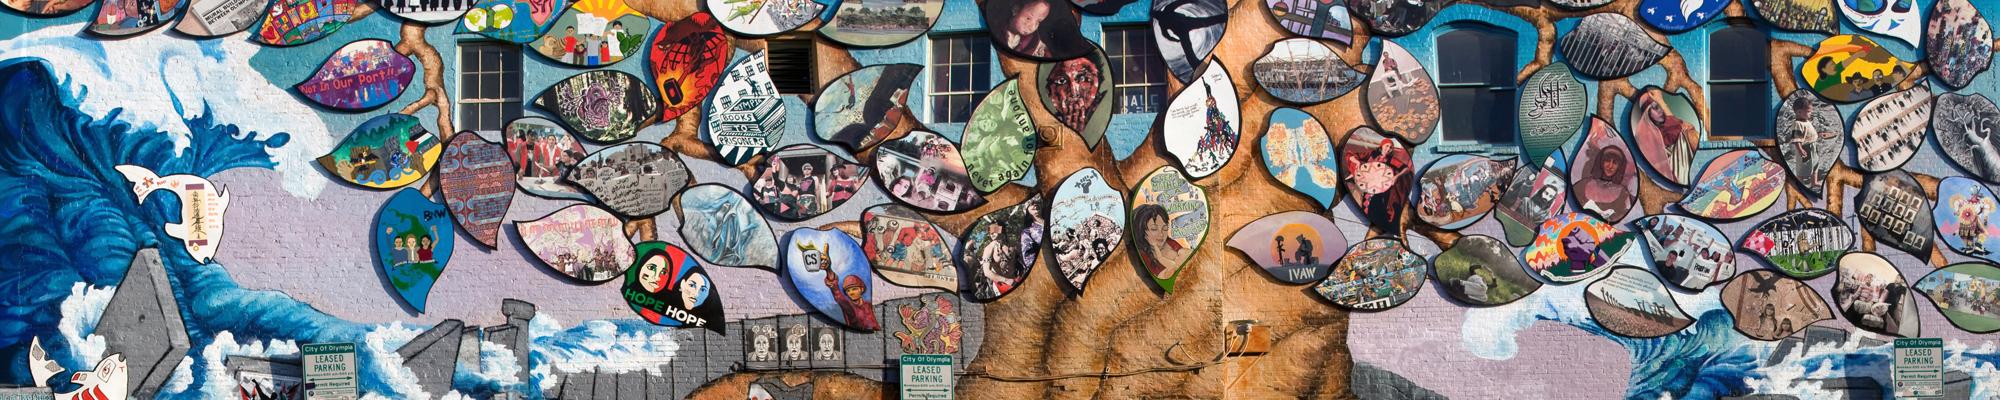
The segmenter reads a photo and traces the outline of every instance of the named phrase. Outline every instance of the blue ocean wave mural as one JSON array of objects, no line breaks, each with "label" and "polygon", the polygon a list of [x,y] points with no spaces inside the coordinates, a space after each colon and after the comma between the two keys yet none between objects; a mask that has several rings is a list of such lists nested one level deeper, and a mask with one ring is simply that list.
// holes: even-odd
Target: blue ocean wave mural
[{"label": "blue ocean wave mural", "polygon": [[[1585,283],[1560,286],[1548,286],[1515,303],[1499,307],[1471,310],[1462,328],[1462,346],[1482,358],[1501,360],[1512,359],[1518,350],[1516,336],[1541,320],[1557,323],[1586,332],[1625,348],[1631,360],[1626,399],[1681,399],[1714,398],[1752,394],[1793,395],[1803,399],[1840,398],[1849,394],[1835,389],[1846,387],[1833,381],[1851,378],[1869,379],[1891,391],[1890,375],[1892,346],[1860,335],[1843,335],[1840,341],[1818,343],[1808,340],[1789,348],[1776,342],[1755,341],[1734,330],[1735,321],[1720,304],[1720,287],[1693,294],[1674,293],[1676,300],[1696,320],[1687,328],[1674,334],[1645,340],[1612,334],[1592,319],[1583,302]],[[1974,347],[1956,340],[1948,340],[1944,354],[1947,370],[1971,374],[1973,398],[1992,398],[2000,395],[2000,352],[1991,341]]]},{"label": "blue ocean wave mural", "polygon": [[205,399],[234,393],[235,383],[221,363],[230,354],[295,360],[300,343],[357,342],[363,393],[388,398],[453,396],[486,397],[499,392],[520,392],[535,398],[555,384],[555,374],[578,372],[577,364],[660,365],[671,359],[678,347],[667,330],[642,321],[589,321],[565,329],[548,317],[538,314],[530,325],[530,379],[518,380],[514,354],[502,344],[480,343],[482,365],[459,365],[452,393],[423,393],[395,350],[428,328],[397,323],[365,324],[335,318],[281,292],[243,289],[218,265],[196,263],[159,227],[178,220],[179,206],[173,196],[156,196],[140,205],[113,166],[124,164],[144,166],[164,174],[189,174],[206,177],[237,168],[271,169],[277,164],[271,155],[291,140],[285,132],[249,132],[213,118],[207,103],[195,105],[203,111],[183,118],[187,134],[183,143],[159,128],[120,122],[118,109],[100,117],[81,112],[75,105],[90,89],[66,79],[40,58],[16,58],[0,61],[0,188],[0,243],[0,285],[13,294],[0,300],[0,384],[33,385],[25,363],[30,340],[38,337],[53,359],[68,370],[89,370],[104,352],[103,338],[92,335],[98,316],[139,248],[159,247],[192,346],[161,392],[162,399]]}]

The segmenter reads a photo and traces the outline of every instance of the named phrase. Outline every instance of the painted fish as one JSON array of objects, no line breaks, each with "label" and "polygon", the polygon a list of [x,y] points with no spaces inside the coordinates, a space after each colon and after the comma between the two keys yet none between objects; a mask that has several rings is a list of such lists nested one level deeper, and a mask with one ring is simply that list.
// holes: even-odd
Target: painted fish
[{"label": "painted fish", "polygon": [[127,180],[134,183],[133,190],[138,201],[142,203],[152,191],[165,190],[174,193],[181,201],[180,223],[170,223],[163,227],[167,235],[182,240],[190,257],[196,261],[205,263],[212,260],[223,233],[223,215],[229,203],[228,192],[204,178],[192,175],[178,174],[162,177],[150,169],[133,165],[120,165],[115,167]]}]

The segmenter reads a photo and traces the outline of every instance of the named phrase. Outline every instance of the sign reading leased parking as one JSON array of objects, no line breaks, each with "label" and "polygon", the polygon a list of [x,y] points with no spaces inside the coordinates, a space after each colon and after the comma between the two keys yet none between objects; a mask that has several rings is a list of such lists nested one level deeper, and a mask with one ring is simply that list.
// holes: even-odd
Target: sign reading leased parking
[{"label": "sign reading leased parking", "polygon": [[1894,343],[1893,385],[1895,398],[1906,399],[1940,398],[1943,392],[1942,347],[1942,340],[1938,338],[1913,338],[1911,339],[1896,339]]},{"label": "sign reading leased parking", "polygon": [[901,400],[948,400],[953,398],[953,383],[952,374],[953,356],[944,354],[906,354],[899,357],[901,391]]},{"label": "sign reading leased parking", "polygon": [[356,346],[352,343],[305,344],[301,348],[303,354],[302,367],[306,390],[305,398],[311,400],[352,400],[358,397],[357,373],[355,356]]}]

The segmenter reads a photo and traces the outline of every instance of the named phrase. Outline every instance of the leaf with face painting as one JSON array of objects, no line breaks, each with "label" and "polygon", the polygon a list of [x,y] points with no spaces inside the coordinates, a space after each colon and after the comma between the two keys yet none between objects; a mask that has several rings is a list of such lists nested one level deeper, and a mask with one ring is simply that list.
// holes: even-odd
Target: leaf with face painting
[{"label": "leaf with face painting", "polygon": [[1110,67],[1101,49],[1093,47],[1092,52],[1085,56],[1057,62],[1042,63],[1038,66],[1036,80],[1044,109],[1049,111],[1057,121],[1084,139],[1086,146],[1093,149],[1102,141],[1112,112],[1116,108],[1112,94],[1113,82]]},{"label": "leaf with face painting", "polygon": [[722,295],[705,269],[686,252],[677,246],[657,241],[640,243],[634,246],[636,256],[633,265],[626,270],[623,283],[620,288],[621,295],[633,312],[645,320],[661,326],[694,328],[705,328],[720,334],[724,332],[725,318]]}]

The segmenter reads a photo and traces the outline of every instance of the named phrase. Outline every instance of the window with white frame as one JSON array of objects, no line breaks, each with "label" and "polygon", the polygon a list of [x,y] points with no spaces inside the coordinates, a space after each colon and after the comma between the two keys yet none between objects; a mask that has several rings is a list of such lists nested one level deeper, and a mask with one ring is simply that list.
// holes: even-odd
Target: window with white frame
[{"label": "window with white frame", "polygon": [[991,87],[991,45],[989,37],[982,33],[932,36],[928,72],[930,77],[929,94],[929,123],[963,123],[967,121],[976,104]]},{"label": "window with white frame", "polygon": [[459,46],[459,85],[460,100],[456,108],[458,128],[462,130],[489,132],[500,132],[507,122],[519,117],[521,113],[521,56],[518,44],[480,41],[476,42],[462,42]]},{"label": "window with white frame", "polygon": [[1117,113],[1156,113],[1163,107],[1167,92],[1165,68],[1156,48],[1150,27],[1146,25],[1130,25],[1126,26],[1105,26],[1102,40],[1111,72]]}]

